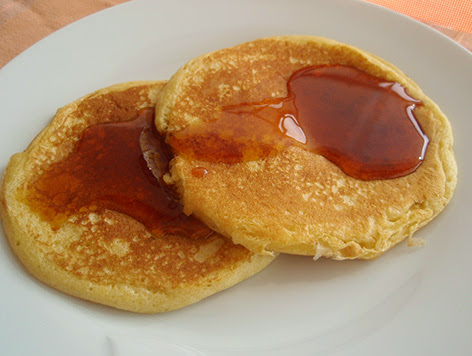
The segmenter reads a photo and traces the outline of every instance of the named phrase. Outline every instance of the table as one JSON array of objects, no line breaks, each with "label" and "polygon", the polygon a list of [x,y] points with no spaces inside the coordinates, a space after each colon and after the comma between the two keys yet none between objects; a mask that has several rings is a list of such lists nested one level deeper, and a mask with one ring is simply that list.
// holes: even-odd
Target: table
[{"label": "table", "polygon": [[[51,33],[77,20],[93,13],[124,2],[129,0],[91,0],[69,1],[65,2],[61,0],[31,0],[27,1],[17,0],[5,0],[0,2],[0,68],[24,50]],[[426,24],[448,36],[472,52],[472,33],[456,30],[425,21]],[[394,2],[383,0],[367,0],[379,4],[392,4],[392,8],[398,5],[398,1]],[[418,0],[409,2],[419,4],[438,3],[431,0]],[[472,15],[472,0],[457,0],[469,7]],[[450,2],[455,0],[447,0]]]}]

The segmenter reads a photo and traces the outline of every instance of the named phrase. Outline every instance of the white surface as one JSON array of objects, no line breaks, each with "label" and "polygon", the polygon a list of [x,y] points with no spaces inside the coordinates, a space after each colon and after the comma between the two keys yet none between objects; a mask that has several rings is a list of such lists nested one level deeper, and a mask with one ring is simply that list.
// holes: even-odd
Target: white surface
[{"label": "white surface", "polygon": [[404,242],[376,261],[368,262],[356,261],[338,262],[283,255],[263,272],[240,285],[179,311],[160,315],[138,315],[88,303],[52,290],[29,276],[13,256],[4,238],[0,237],[0,355],[7,355],[239,355],[276,355],[280,354],[305,355],[464,355],[470,353],[472,329],[471,226],[471,134],[472,54],[429,28],[386,10],[358,1],[272,1],[240,0],[229,3],[224,1],[134,1],[91,16],[56,32],[20,55],[0,70],[0,168],[2,173],[10,155],[24,149],[40,129],[44,127],[59,107],[87,93],[117,82],[145,79],[166,79],[190,58],[209,51],[265,36],[281,34],[309,34],[325,36],[361,47],[391,61],[412,77],[449,117],[455,134],[455,150],[459,168],[459,184],[452,202],[438,218],[416,235],[428,241],[425,248],[407,248]]}]

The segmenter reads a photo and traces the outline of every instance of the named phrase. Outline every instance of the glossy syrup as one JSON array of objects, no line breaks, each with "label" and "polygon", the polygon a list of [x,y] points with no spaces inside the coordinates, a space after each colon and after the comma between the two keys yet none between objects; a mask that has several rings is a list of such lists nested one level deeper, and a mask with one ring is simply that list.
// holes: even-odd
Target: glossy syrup
[{"label": "glossy syrup", "polygon": [[287,82],[288,95],[284,98],[269,99],[256,103],[246,103],[221,108],[214,120],[192,125],[170,137],[169,142],[175,152],[204,161],[233,164],[267,157],[291,146],[298,146],[325,157],[352,177],[364,180],[391,179],[407,175],[415,171],[423,161],[429,140],[423,132],[414,115],[414,108],[422,102],[410,97],[399,83],[387,82],[348,66],[335,65],[306,67],[294,73]]},{"label": "glossy syrup", "polygon": [[[205,238],[213,232],[199,221],[183,214],[181,206],[169,197],[168,191],[154,175],[143,156],[140,140],[143,130],[153,133],[155,143],[161,139],[151,126],[154,115],[154,109],[145,109],[140,111],[136,119],[130,121],[92,125],[84,131],[73,153],[63,160],[54,164],[27,188],[26,198],[29,204],[57,228],[70,216],[79,211],[99,212],[105,209],[117,211],[128,215],[140,222],[157,236],[165,235],[172,236],[176,235],[194,238]],[[155,154],[153,159],[162,159],[156,163],[160,169],[168,164],[166,155],[158,155],[161,151],[151,150]]]}]

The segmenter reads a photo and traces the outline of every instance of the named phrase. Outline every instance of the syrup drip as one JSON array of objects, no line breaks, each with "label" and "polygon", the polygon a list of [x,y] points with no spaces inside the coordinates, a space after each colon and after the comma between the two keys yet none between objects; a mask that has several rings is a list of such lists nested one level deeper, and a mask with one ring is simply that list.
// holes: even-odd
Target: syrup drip
[{"label": "syrup drip", "polygon": [[202,178],[208,174],[208,172],[206,168],[202,167],[194,167],[191,172],[194,177],[198,178]]}]

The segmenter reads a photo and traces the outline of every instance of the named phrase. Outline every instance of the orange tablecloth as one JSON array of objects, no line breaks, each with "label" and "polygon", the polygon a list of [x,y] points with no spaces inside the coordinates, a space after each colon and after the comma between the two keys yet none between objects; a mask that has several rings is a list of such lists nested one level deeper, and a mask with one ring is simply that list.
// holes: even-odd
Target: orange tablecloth
[{"label": "orange tablecloth", "polygon": [[[0,68],[21,52],[47,35],[76,20],[103,9],[128,1],[129,0],[86,0],[74,1],[52,0],[0,0]],[[433,26],[463,45],[472,51],[472,0],[366,0],[392,9],[405,14]]]},{"label": "orange tablecloth", "polygon": [[129,0],[83,0],[75,1],[53,0],[0,0],[0,68],[13,58],[24,50],[51,33],[73,22],[86,16],[109,7],[128,1]]},{"label": "orange tablecloth", "polygon": [[472,0],[366,0],[366,1],[380,5],[405,14],[422,22],[429,23],[449,29],[472,34]]}]

